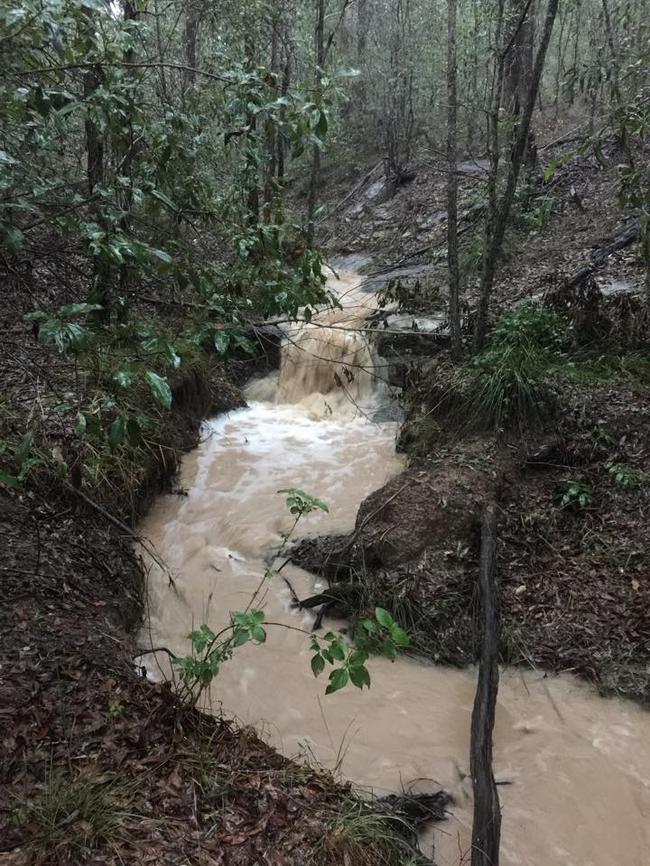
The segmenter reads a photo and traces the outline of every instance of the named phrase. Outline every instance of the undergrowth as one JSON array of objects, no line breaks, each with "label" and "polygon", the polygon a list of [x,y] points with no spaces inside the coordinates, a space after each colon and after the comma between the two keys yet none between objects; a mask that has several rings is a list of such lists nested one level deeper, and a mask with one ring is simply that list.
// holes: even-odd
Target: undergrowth
[{"label": "undergrowth", "polygon": [[375,814],[370,811],[364,801],[356,797],[350,797],[342,803],[330,820],[326,824],[324,830],[312,853],[312,863],[319,864],[349,863],[355,866],[407,866],[414,861],[415,850],[408,842],[409,829],[399,818]]},{"label": "undergrowth", "polygon": [[470,427],[486,427],[501,431],[513,426],[539,423],[555,410],[555,396],[548,378],[549,371],[562,352],[564,330],[562,321],[558,315],[544,308],[530,304],[503,316],[493,330],[487,348],[459,370],[457,376],[457,393],[460,398],[455,410],[461,423]]},{"label": "undergrowth", "polygon": [[43,792],[29,801],[21,804],[16,811],[16,821],[26,828],[30,848],[36,856],[52,855],[54,851],[60,853],[76,854],[116,841],[123,833],[123,825],[126,814],[120,804],[124,802],[127,793],[112,780],[74,777],[61,773],[52,773]]}]

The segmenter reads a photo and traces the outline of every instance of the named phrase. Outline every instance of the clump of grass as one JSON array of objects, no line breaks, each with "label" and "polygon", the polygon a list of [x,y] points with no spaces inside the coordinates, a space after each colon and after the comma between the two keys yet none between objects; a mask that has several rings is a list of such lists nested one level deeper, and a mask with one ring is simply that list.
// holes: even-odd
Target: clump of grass
[{"label": "clump of grass", "polygon": [[347,863],[357,866],[405,866],[413,862],[415,851],[412,845],[407,841],[409,833],[400,832],[400,826],[403,831],[408,829],[399,819],[373,813],[363,801],[356,797],[351,797],[342,803],[341,807],[326,825],[314,852],[313,862],[330,864]]},{"label": "clump of grass", "polygon": [[112,782],[104,780],[75,778],[59,773],[53,773],[49,778],[45,789],[38,796],[20,805],[16,812],[16,821],[24,828],[29,846],[34,852],[44,854],[56,850],[68,853],[76,853],[110,843],[121,836],[125,814],[117,805],[124,795]]},{"label": "clump of grass", "polygon": [[235,787],[234,778],[231,770],[220,763],[215,752],[213,737],[204,737],[200,736],[191,741],[188,747],[189,762],[192,770],[192,779],[198,791],[201,804],[220,813],[235,796]]},{"label": "clump of grass", "polygon": [[528,304],[502,317],[493,330],[488,347],[472,359],[459,373],[460,392],[462,396],[460,409],[464,412],[468,425],[504,430],[509,427],[526,423],[539,423],[554,410],[554,393],[548,378],[548,371],[560,358],[565,331],[563,320],[556,313],[534,304]]}]

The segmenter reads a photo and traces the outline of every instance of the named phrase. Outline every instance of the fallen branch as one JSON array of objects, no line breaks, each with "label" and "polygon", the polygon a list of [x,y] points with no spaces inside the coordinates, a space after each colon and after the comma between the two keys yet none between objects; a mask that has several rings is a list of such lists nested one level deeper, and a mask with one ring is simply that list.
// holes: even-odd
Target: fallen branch
[{"label": "fallen branch", "polygon": [[479,570],[479,583],[482,617],[482,635],[477,688],[474,703],[471,726],[470,766],[474,795],[471,866],[498,866],[501,819],[499,797],[492,767],[492,743],[499,675],[498,662],[498,583],[496,569],[496,510],[494,504],[489,504],[485,509],[482,522],[481,547]]},{"label": "fallen branch", "polygon": [[360,182],[340,201],[336,204],[332,210],[323,214],[317,222],[319,223],[332,216],[340,210],[368,181],[379,167],[381,167],[383,161],[380,161],[368,172],[364,176]]},{"label": "fallen branch", "polygon": [[566,282],[566,288],[572,288],[578,285],[588,278],[592,273],[602,266],[613,253],[630,245],[638,239],[641,231],[640,220],[636,219],[629,224],[610,241],[591,253],[589,264],[582,266],[569,277]]}]

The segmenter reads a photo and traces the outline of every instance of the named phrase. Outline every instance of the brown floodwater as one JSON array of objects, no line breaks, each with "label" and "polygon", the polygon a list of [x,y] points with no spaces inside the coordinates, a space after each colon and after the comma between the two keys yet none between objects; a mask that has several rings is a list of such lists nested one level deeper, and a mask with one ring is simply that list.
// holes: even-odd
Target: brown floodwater
[{"label": "brown floodwater", "polygon": [[[164,645],[181,656],[189,652],[188,632],[204,622],[214,630],[227,623],[231,611],[244,610],[265,571],[265,557],[292,523],[278,489],[297,486],[329,502],[330,514],[314,513],[299,524],[299,536],[351,530],[360,502],[403,466],[394,449],[397,425],[370,420],[383,393],[372,375],[373,355],[359,328],[374,300],[355,291],[356,281],[349,276],[343,284],[344,310],[325,314],[313,325],[288,331],[281,372],[249,385],[249,406],[204,423],[201,445],[184,459],[179,482],[189,495],[160,497],[140,528],[173,572],[175,587],[170,586],[167,574],[151,561],[148,586],[149,620],[141,635],[142,648]],[[436,862],[441,866],[467,862],[471,822],[471,785],[467,776],[470,721],[476,672],[444,668],[404,658],[394,662],[371,659],[371,690],[348,689],[330,696],[324,694],[326,679],[312,677],[307,633],[269,625],[266,645],[241,647],[220,672],[205,700],[208,708],[257,727],[267,740],[288,756],[307,756],[374,793],[444,787],[456,797],[449,819],[435,829]],[[506,670],[502,671],[494,737],[494,764],[503,808],[502,863],[514,866],[648,866],[650,862],[650,715],[631,703],[598,697],[592,689],[569,676],[545,676],[541,671]],[[254,606],[263,608],[269,621],[309,629],[313,617],[290,609],[291,593],[282,579],[273,577]],[[311,595],[316,579],[292,565],[282,569],[299,596]],[[143,656],[152,679],[169,675],[166,656]],[[431,853],[432,835],[423,836],[424,853]]]}]

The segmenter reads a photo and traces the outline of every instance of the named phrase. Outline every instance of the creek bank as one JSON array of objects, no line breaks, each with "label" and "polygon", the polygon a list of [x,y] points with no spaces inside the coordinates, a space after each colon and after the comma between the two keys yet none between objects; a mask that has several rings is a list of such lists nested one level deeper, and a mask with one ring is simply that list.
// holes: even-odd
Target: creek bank
[{"label": "creek bank", "polygon": [[[153,685],[135,672],[134,659],[138,653],[135,637],[144,613],[144,577],[130,537],[62,484],[40,482],[17,492],[0,492],[0,530],[6,548],[0,571],[3,600],[0,616],[0,739],[3,756],[0,785],[0,861],[14,864],[86,864],[143,863],[251,864],[329,863],[348,856],[347,841],[334,830],[366,810],[347,785],[337,784],[329,774],[294,764],[261,741],[252,728],[238,728],[228,722],[179,705],[168,685]],[[144,513],[155,495],[171,489],[181,454],[197,444],[201,420],[208,414],[245,406],[242,394],[229,378],[246,378],[252,363],[234,360],[226,371],[216,363],[172,378],[173,408],[160,430],[158,447],[140,451],[140,472],[112,477],[91,493],[99,507],[129,523]],[[368,855],[396,864],[410,850],[408,841],[396,839],[381,815],[375,819],[377,837],[367,839]],[[59,444],[65,454],[73,447],[72,439]],[[52,353],[52,376],[61,357]]]},{"label": "creek bank", "polygon": [[[412,465],[362,502],[352,534],[304,539],[290,551],[293,562],[329,580],[331,597],[338,599],[337,614],[354,618],[376,604],[386,607],[411,632],[416,652],[441,663],[462,666],[474,662],[479,507],[490,498],[499,505],[499,565],[502,589],[501,661],[505,664],[539,667],[548,671],[577,673],[604,691],[650,704],[650,579],[648,568],[650,491],[644,482],[622,487],[610,465],[625,465],[633,478],[646,478],[650,468],[650,395],[646,389],[610,385],[566,386],[558,403],[566,409],[543,428],[504,441],[487,434],[462,432],[440,410],[440,394],[446,391],[443,365],[437,364],[435,375],[425,373],[410,391],[410,408],[399,440],[409,456]],[[561,493],[576,481],[594,493],[584,509],[561,508]]]}]

